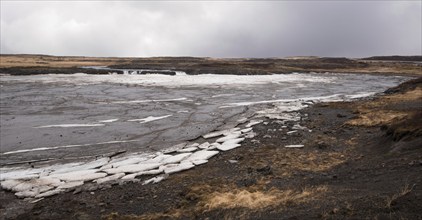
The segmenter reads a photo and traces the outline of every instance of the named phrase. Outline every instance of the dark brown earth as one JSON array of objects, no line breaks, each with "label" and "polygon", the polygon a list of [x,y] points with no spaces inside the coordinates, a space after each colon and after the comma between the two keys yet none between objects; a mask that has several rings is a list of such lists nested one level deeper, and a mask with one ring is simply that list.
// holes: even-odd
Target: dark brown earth
[{"label": "dark brown earth", "polygon": [[[320,57],[299,57],[277,58],[220,58],[198,57],[163,57],[141,58],[87,57],[54,56],[40,55],[8,55],[4,54],[0,56],[0,73],[5,73],[15,75],[57,73],[68,74],[81,72],[92,74],[108,74],[110,70],[101,70],[85,69],[80,67],[87,66],[107,66],[120,69],[143,69],[164,70],[183,71],[189,74],[201,74],[208,73],[215,74],[260,75],[271,74],[282,74],[296,72],[326,72],[349,73],[386,74],[417,76],[421,76],[422,56],[408,56],[374,57],[359,59]],[[114,71],[112,72],[123,73],[120,71]]]},{"label": "dark brown earth", "polygon": [[[15,198],[11,192],[0,191],[0,215],[4,218],[29,219],[239,219],[422,219],[422,78],[404,83],[398,87],[387,90],[385,95],[353,102],[317,104],[300,112],[306,117],[300,123],[313,131],[302,130],[292,135],[286,135],[286,129],[276,120],[268,120],[254,127],[257,136],[242,143],[242,147],[217,155],[206,164],[178,174],[172,175],[161,183],[142,186],[140,182],[122,184],[111,187],[106,186],[99,190],[87,186],[80,192],[70,192],[45,199],[34,204],[29,204]],[[305,144],[304,148],[284,148],[288,144]]]}]

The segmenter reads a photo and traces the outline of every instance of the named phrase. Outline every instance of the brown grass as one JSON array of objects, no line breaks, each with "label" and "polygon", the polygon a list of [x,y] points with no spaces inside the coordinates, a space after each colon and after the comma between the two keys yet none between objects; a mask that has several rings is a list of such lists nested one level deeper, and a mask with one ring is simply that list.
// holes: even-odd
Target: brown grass
[{"label": "brown grass", "polygon": [[[216,188],[208,185],[200,185],[192,187],[189,197],[193,194],[197,196],[198,202],[193,206],[183,206],[179,208],[171,209],[163,212],[149,213],[142,215],[120,215],[117,213],[113,213],[103,216],[103,219],[112,220],[132,220],[155,219],[168,219],[191,218],[199,213],[206,213],[215,210],[223,210],[240,208],[244,211],[236,212],[239,215],[243,215],[247,216],[249,212],[261,211],[270,207],[276,207],[282,209],[288,206],[309,202],[320,198],[328,190],[327,186],[311,187],[300,190],[294,190],[290,189],[284,190],[275,189],[265,190],[264,187],[251,187],[239,189],[240,188],[222,185],[220,191],[212,191]],[[236,217],[227,217],[227,219],[236,219],[241,218],[238,216]]]},{"label": "brown grass", "polygon": [[325,187],[306,188],[301,191],[287,190],[281,191],[277,189],[272,189],[268,191],[256,191],[252,192],[245,189],[241,190],[237,190],[226,192],[215,192],[208,196],[203,203],[206,210],[219,209],[246,208],[255,210],[259,209],[263,209],[272,206],[284,206],[290,204],[297,204],[309,201],[313,199],[322,193],[327,191],[327,187],[323,186]]},{"label": "brown grass", "polygon": [[346,122],[347,125],[358,126],[364,126],[368,127],[382,125],[386,124],[390,124],[392,122],[400,120],[406,117],[408,114],[406,113],[394,111],[390,111],[380,110],[381,111],[371,112],[366,112],[362,113],[357,117],[359,118],[352,119]]},{"label": "brown grass", "polygon": [[120,61],[129,61],[129,58],[101,58],[79,57],[60,57],[50,56],[32,55],[18,56],[14,56],[0,55],[0,68],[21,67],[43,67],[64,68],[68,67],[91,66],[104,66],[116,64]]}]

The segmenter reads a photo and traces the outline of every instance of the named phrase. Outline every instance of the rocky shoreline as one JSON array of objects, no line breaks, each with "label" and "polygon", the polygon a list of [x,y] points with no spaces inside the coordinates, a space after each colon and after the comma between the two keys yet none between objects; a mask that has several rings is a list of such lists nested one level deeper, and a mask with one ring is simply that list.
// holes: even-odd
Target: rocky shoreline
[{"label": "rocky shoreline", "polygon": [[[421,144],[422,138],[421,119],[420,115],[422,91],[422,79],[418,78],[387,91],[386,95],[353,102],[320,103],[299,111],[303,117],[300,121],[301,130],[294,122],[281,123],[279,119],[266,119],[252,127],[257,136],[243,141],[242,146],[211,158],[207,164],[170,176],[159,183],[142,185],[150,177],[142,176],[135,181],[111,182],[100,187],[88,184],[66,193],[54,196],[32,203],[17,199],[12,193],[1,190],[1,218],[34,219],[165,219],[171,218],[252,219],[287,219],[291,218],[308,219],[344,218],[348,219],[365,218],[399,218],[416,219],[421,218],[422,179],[420,175],[422,168]],[[295,127],[295,132],[289,133]]]}]

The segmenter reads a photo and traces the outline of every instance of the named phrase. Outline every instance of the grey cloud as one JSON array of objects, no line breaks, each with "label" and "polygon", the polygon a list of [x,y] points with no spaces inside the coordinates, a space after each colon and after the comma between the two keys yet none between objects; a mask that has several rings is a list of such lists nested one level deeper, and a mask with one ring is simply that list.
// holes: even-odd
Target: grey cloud
[{"label": "grey cloud", "polygon": [[62,55],[111,56],[202,56],[225,57],[277,57],[297,55],[341,56],[356,57],[397,54],[404,55],[421,55],[421,10],[422,5],[420,1],[344,1],[340,2],[328,1],[290,1],[200,2],[173,2],[169,1],[149,2],[120,1],[116,2],[19,2],[1,1],[1,53],[30,53]]}]

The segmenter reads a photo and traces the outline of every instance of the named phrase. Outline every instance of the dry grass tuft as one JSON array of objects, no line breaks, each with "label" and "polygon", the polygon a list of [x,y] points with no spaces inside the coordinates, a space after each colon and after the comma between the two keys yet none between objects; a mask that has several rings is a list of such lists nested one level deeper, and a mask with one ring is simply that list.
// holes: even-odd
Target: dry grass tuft
[{"label": "dry grass tuft", "polygon": [[327,187],[323,187],[311,188],[306,188],[301,191],[297,191],[289,190],[282,191],[275,189],[267,191],[259,191],[251,192],[247,190],[238,190],[227,192],[215,192],[208,196],[208,198],[204,202],[204,207],[208,210],[222,208],[220,209],[243,208],[253,209],[255,210],[273,206],[285,205],[302,203],[311,200],[316,196],[323,192],[327,192]]},{"label": "dry grass tuft", "polygon": [[395,194],[390,197],[387,197],[386,202],[386,208],[387,208],[391,209],[393,204],[400,198],[410,193],[413,189],[415,185],[410,186],[409,184],[405,184],[405,186],[401,188],[399,192]]},{"label": "dry grass tuft", "polygon": [[364,126],[369,127],[387,124],[389,124],[392,122],[400,120],[406,117],[407,115],[406,113],[393,111],[379,111],[375,112],[363,112],[357,117],[359,118],[352,119],[346,122],[347,125],[358,126]]}]

